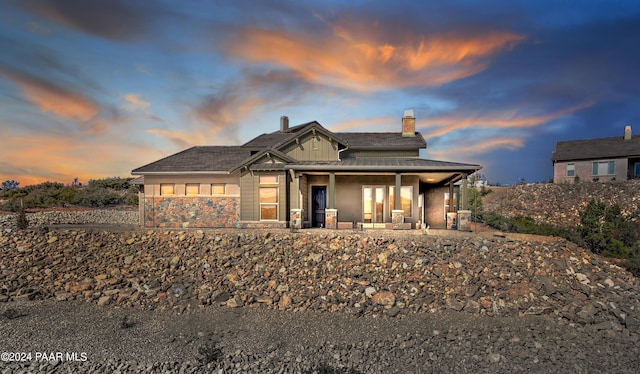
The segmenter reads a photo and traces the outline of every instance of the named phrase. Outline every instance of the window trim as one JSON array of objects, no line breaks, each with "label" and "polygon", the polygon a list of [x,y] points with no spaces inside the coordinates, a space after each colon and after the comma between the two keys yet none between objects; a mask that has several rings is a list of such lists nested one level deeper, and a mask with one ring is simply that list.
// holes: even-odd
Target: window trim
[{"label": "window trim", "polygon": [[[159,190],[160,196],[175,196],[176,194],[176,187],[175,183],[161,183],[160,186],[160,192]],[[170,193],[164,193],[163,191],[164,187],[171,187],[172,192]]]},{"label": "window trim", "polygon": [[566,166],[566,177],[575,177],[575,163],[568,163]]},{"label": "window trim", "polygon": [[[259,175],[259,184],[262,185],[278,185],[279,183],[279,175],[274,175],[267,174],[263,175]],[[263,176],[266,180],[266,177],[273,177],[275,178],[275,182],[267,181],[263,181]]]},{"label": "window trim", "polygon": [[[259,189],[259,193],[258,197],[259,203],[259,215],[260,221],[279,221],[279,187],[275,186],[260,186]],[[261,190],[274,189],[275,191],[275,196],[276,202],[262,202],[260,194]],[[262,213],[262,206],[274,206],[276,210],[276,215],[275,219],[267,219],[263,218]]]},{"label": "window trim", "polygon": [[[227,184],[225,183],[212,183],[211,186],[211,194],[214,195],[226,195],[227,193],[227,188],[226,190]],[[223,192],[222,193],[218,193],[214,192],[214,190],[216,186],[221,186],[223,190]]]},{"label": "window trim", "polygon": [[[185,195],[188,196],[196,196],[200,195],[200,184],[198,183],[186,183],[185,186]],[[189,193],[189,187],[195,187],[193,186],[197,187],[197,193],[193,194],[194,193]]]},{"label": "window trim", "polygon": [[[610,176],[615,175],[615,161],[611,160],[609,161],[596,161],[592,162],[592,176],[596,177],[603,176]],[[598,173],[600,164],[607,164],[607,173],[605,174],[600,174]]]}]

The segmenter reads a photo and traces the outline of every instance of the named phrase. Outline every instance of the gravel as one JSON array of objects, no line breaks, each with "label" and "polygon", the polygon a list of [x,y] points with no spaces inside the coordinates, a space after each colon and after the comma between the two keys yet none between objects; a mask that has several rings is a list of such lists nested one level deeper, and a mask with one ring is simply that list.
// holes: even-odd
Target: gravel
[{"label": "gravel", "polygon": [[294,234],[286,231],[218,230],[98,230],[77,228],[73,230],[0,231],[0,342],[1,351],[32,353],[25,362],[1,362],[0,372],[180,372],[331,373],[458,372],[636,372],[640,364],[639,287],[637,279],[618,266],[560,239],[496,233],[465,233],[432,230],[432,236],[413,232],[351,232],[315,230]]},{"label": "gravel", "polygon": [[[63,352],[65,359],[57,362],[42,359],[19,363],[2,363],[1,372],[181,372],[330,373],[483,372],[502,373],[525,372],[588,372],[633,373],[640,367],[640,346],[637,335],[610,334],[572,324],[547,316],[502,317],[474,316],[461,312],[450,311],[410,316],[405,319],[358,317],[337,313],[275,311],[263,308],[230,308],[209,306],[181,315],[168,311],[102,307],[89,303],[42,301],[1,304],[0,344],[6,352],[31,352],[33,357],[39,352]],[[66,353],[75,353],[78,358],[86,357],[86,361],[66,360]],[[15,311],[11,318],[6,317],[8,310]]]}]

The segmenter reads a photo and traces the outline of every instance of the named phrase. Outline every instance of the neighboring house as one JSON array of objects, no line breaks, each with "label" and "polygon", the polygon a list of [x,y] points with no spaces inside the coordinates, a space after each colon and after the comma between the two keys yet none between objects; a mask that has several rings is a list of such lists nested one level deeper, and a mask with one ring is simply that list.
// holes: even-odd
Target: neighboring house
[{"label": "neighboring house", "polygon": [[557,142],[555,150],[552,155],[554,170],[554,182],[558,183],[567,182],[573,182],[577,178],[582,181],[605,181],[616,180],[620,181],[640,177],[640,136],[632,136],[631,126],[626,126],[624,136],[572,141]]},{"label": "neighboring house", "polygon": [[[255,227],[298,228],[307,227],[350,228],[375,227],[394,228],[445,227],[447,212],[466,207],[466,183],[468,175],[482,169],[479,165],[419,159],[419,150],[427,147],[422,134],[415,132],[414,110],[407,110],[402,121],[402,132],[331,132],[315,121],[289,128],[287,117],[282,117],[279,131],[261,135],[241,146],[196,146],[133,170],[132,175],[142,176],[140,200],[141,224],[146,227],[223,227],[244,228]],[[454,200],[449,204],[449,195]]]}]

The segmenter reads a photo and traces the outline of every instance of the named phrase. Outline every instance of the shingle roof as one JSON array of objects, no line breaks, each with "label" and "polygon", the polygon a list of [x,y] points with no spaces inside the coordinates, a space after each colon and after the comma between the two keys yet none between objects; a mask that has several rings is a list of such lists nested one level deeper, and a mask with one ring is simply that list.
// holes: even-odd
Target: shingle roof
[{"label": "shingle roof", "polygon": [[238,146],[196,146],[133,170],[132,175],[141,174],[171,172],[206,172],[227,171],[234,166],[251,156],[251,151]]},{"label": "shingle roof", "polygon": [[418,171],[458,170],[465,171],[474,171],[482,169],[480,165],[443,161],[414,158],[393,158],[382,157],[378,158],[349,158],[338,161],[302,161],[287,165],[293,169],[302,170],[365,170],[370,171],[374,170],[383,171],[407,171],[411,170]]},{"label": "shingle roof", "polygon": [[[131,174],[169,173],[230,172],[244,165],[250,164],[258,158],[260,154],[269,151],[278,156],[280,147],[292,141],[298,136],[310,131],[319,131],[354,149],[417,149],[426,147],[426,143],[423,137],[418,133],[413,137],[403,137],[401,133],[348,132],[334,133],[326,129],[317,122],[313,121],[289,128],[286,132],[277,131],[272,133],[260,135],[241,146],[196,146],[133,170]],[[479,165],[462,164],[439,161],[415,159],[387,158],[369,158],[367,159],[346,159],[341,161],[325,162],[300,162],[285,159],[285,161],[295,165],[315,168],[332,167],[365,170],[402,168],[416,170],[423,170],[430,168],[463,168],[460,170],[470,170]],[[253,166],[253,168],[269,168],[281,166],[267,165]],[[258,155],[254,153],[260,151]]]},{"label": "shingle roof", "polygon": [[557,142],[555,151],[552,156],[552,161],[565,161],[591,159],[615,158],[633,156],[640,156],[640,136],[637,135],[626,141],[622,136],[584,140],[580,140]]},{"label": "shingle roof", "polygon": [[374,148],[378,149],[385,148],[426,148],[426,142],[420,133],[416,133],[416,136],[412,137],[403,137],[400,132],[339,132],[335,135],[348,143],[351,149],[368,148]]},{"label": "shingle roof", "polygon": [[260,135],[241,146],[243,148],[260,149],[272,147],[273,145],[277,144],[291,136],[291,133],[275,132],[274,133],[264,134]]}]

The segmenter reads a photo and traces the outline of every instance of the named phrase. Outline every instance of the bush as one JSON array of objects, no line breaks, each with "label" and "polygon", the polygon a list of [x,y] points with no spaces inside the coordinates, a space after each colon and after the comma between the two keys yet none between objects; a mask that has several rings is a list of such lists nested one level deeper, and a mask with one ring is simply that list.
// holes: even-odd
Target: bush
[{"label": "bush", "polygon": [[16,224],[17,228],[21,230],[25,230],[28,226],[28,219],[27,221],[25,210],[21,208],[18,213],[16,217]]},{"label": "bush", "polygon": [[84,187],[76,181],[72,184],[67,186],[56,182],[47,182],[15,189],[2,191],[2,195],[6,200],[0,209],[7,211],[18,212],[21,207],[20,200],[25,208],[42,208],[63,207],[76,205],[99,208],[124,204],[133,205],[138,205],[138,187],[130,184],[131,178],[108,178],[104,180],[94,180]]},{"label": "bush", "polygon": [[625,259],[624,265],[635,275],[640,275],[640,224],[623,215],[618,205],[607,206],[603,201],[591,200],[586,208],[579,213],[581,221],[580,226],[569,228],[564,228],[543,224],[537,224],[531,217],[518,216],[511,218],[506,217],[490,212],[485,213],[482,218],[485,224],[503,231],[520,233],[562,237],[584,248],[588,249],[594,253],[609,257]]}]

